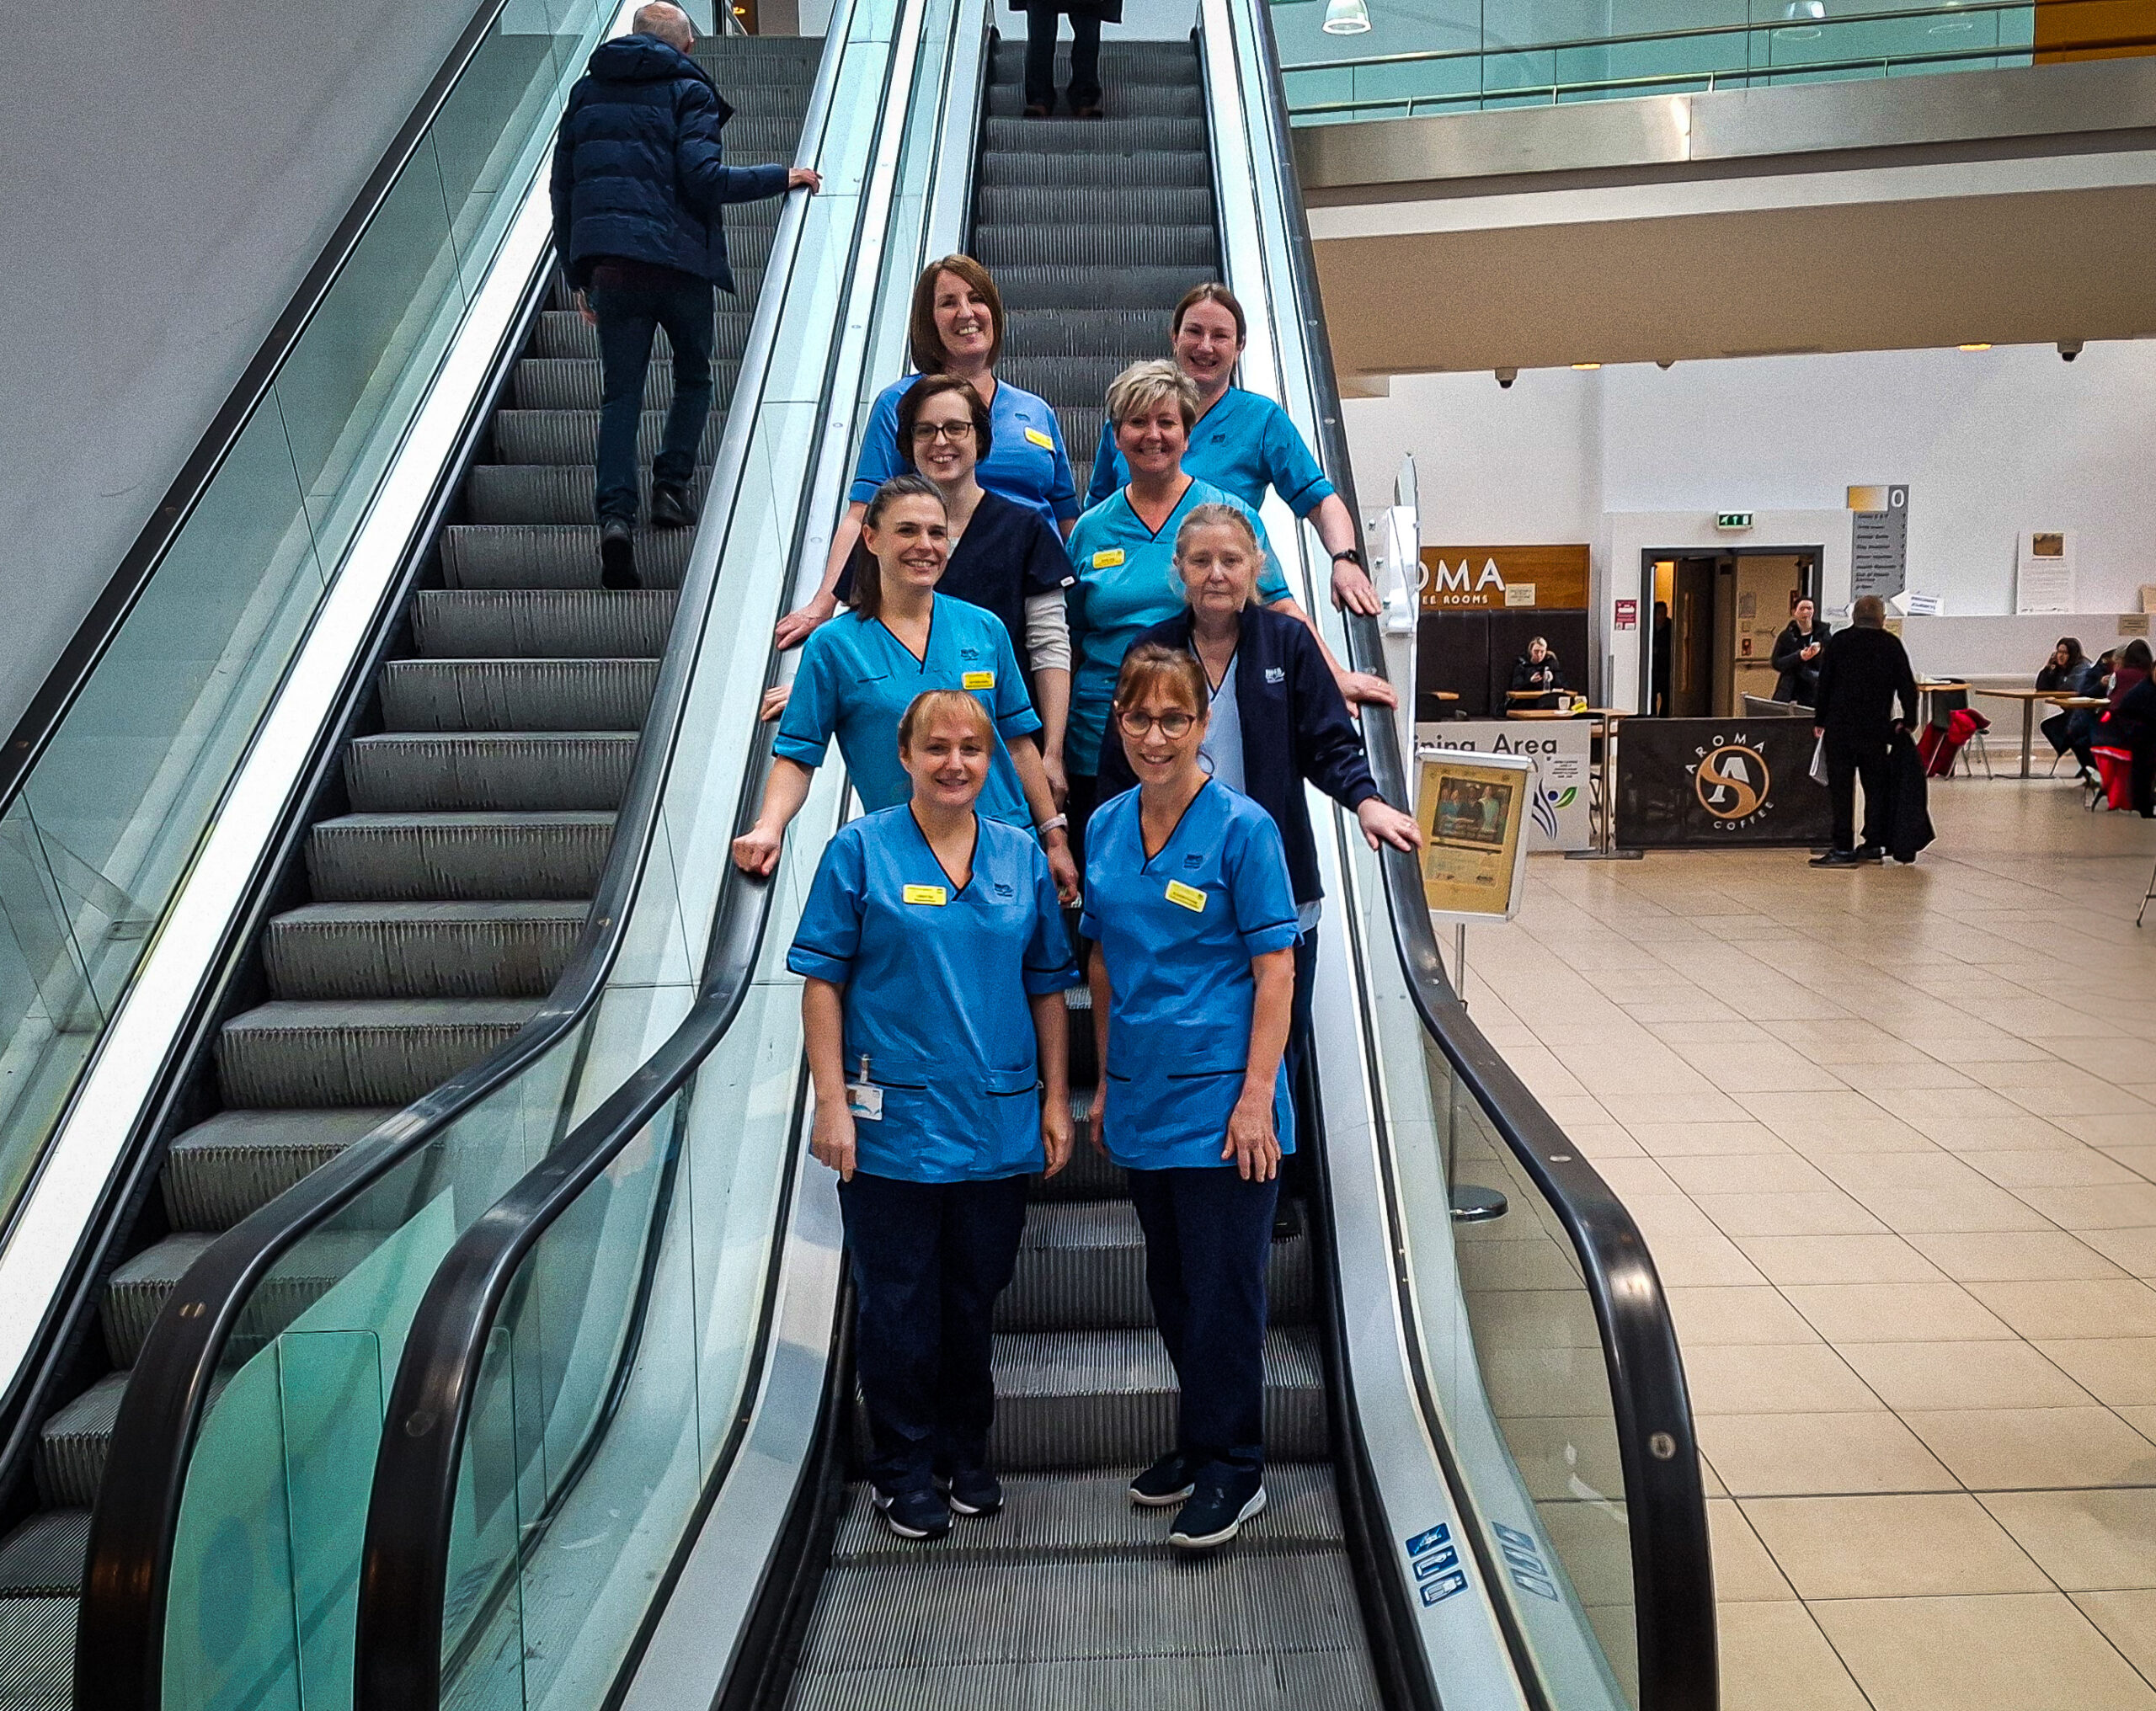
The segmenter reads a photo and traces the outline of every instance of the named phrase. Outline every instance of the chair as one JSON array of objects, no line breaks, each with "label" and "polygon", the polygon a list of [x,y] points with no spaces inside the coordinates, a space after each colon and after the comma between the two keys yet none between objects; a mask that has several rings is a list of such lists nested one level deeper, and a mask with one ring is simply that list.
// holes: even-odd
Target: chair
[{"label": "chair", "polygon": [[2137,930],[2141,927],[2148,902],[2156,899],[2156,870],[2153,870],[2149,883],[2137,914],[2135,924]]},{"label": "chair", "polygon": [[[1956,688],[1940,688],[1930,692],[1930,724],[1945,733],[1954,713],[1969,709],[1970,695],[1967,685]],[[1974,730],[1961,750],[1961,762],[1964,776],[1974,776],[1974,766],[1971,755],[1972,749],[1983,762],[1985,777],[1989,780],[1995,776],[1988,755],[1984,731],[1981,728]]]}]

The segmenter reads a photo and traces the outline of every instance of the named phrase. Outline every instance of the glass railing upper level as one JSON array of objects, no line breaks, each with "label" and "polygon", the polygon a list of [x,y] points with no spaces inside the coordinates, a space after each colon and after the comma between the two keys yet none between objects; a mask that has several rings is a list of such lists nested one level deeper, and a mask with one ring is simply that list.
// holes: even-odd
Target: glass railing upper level
[{"label": "glass railing upper level", "polygon": [[1931,0],[1899,6],[1868,0],[1714,0],[1687,8],[1684,23],[1653,29],[1611,29],[1607,8],[1529,0],[1510,4],[1442,0],[1433,8],[1404,0],[1277,0],[1272,9],[1280,40],[1291,121],[1302,125],[1817,83],[2028,67],[2042,56],[2047,40],[2072,41],[2068,51],[2156,51],[2156,36],[2126,35],[2099,14],[2097,0]]}]

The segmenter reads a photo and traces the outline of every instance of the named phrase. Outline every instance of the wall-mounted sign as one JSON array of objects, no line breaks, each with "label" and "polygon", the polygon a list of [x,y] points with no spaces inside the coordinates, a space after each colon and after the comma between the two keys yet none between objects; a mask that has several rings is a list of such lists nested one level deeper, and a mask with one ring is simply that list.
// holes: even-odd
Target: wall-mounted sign
[{"label": "wall-mounted sign", "polygon": [[1736,531],[1749,530],[1753,525],[1753,514],[1732,512],[1716,514],[1716,525],[1717,530]]},{"label": "wall-mounted sign", "polygon": [[1832,832],[1828,792],[1809,776],[1815,741],[1808,719],[1721,720],[1657,718],[1629,720],[1618,754],[1616,838],[1623,848],[1748,845],[1823,845]]},{"label": "wall-mounted sign", "polygon": [[1530,851],[1587,850],[1593,842],[1590,802],[1592,723],[1588,721],[1452,720],[1417,724],[1415,733],[1419,754],[1428,759],[1433,751],[1522,756],[1535,769],[1534,787],[1529,801],[1529,847]]},{"label": "wall-mounted sign", "polygon": [[1534,779],[1534,765],[1528,758],[1514,755],[1446,754],[1421,763],[1417,814],[1426,840],[1421,864],[1427,903],[1434,914],[1460,919],[1511,919],[1519,909],[1528,840],[1524,833]]},{"label": "wall-mounted sign", "polygon": [[1614,629],[1620,632],[1636,632],[1638,621],[1638,600],[1632,599],[1619,599],[1614,603]]},{"label": "wall-mounted sign", "polygon": [[2077,610],[2073,535],[2070,531],[2032,531],[2019,536],[2017,559],[2016,609],[2019,615],[2069,614]]},{"label": "wall-mounted sign", "polygon": [[1419,600],[1423,611],[1436,611],[1533,607],[1552,610],[1584,610],[1588,602],[1589,549],[1585,543],[1567,545],[1496,546],[1423,546],[1421,554],[1423,572]]},{"label": "wall-mounted sign", "polygon": [[1852,514],[1852,600],[1872,594],[1884,599],[1900,594],[1907,584],[1907,535],[1909,490],[1906,483],[1880,486],[1852,486],[1847,489],[1847,505]]},{"label": "wall-mounted sign", "polygon": [[2145,612],[2119,615],[2116,632],[2121,640],[2134,638],[2148,639],[2151,633],[2151,614]]}]

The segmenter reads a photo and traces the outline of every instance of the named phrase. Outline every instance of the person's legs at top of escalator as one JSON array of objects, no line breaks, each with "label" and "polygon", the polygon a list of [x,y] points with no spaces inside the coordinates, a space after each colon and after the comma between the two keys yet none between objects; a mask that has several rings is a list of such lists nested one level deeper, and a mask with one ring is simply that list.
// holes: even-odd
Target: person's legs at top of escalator
[{"label": "person's legs at top of escalator", "polygon": [[1027,8],[1027,33],[1024,72],[1024,117],[1047,118],[1053,113],[1055,103],[1054,63],[1060,13],[1053,5],[1034,5]]},{"label": "person's legs at top of escalator", "polygon": [[658,295],[657,319],[665,328],[672,349],[674,389],[662,444],[653,466],[653,521],[663,526],[686,526],[696,521],[697,509],[693,488],[701,447],[713,398],[712,362],[715,328],[715,288],[707,281],[694,281]]},{"label": "person's legs at top of escalator", "polygon": [[1102,20],[1097,12],[1074,12],[1069,16],[1072,29],[1071,77],[1066,97],[1073,115],[1081,119],[1097,119],[1102,116],[1102,90],[1099,70]]}]

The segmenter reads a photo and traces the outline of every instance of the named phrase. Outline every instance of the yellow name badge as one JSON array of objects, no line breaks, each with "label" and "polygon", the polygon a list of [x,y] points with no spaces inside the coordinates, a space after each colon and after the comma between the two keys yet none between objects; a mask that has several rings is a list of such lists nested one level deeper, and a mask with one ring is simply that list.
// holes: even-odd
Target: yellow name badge
[{"label": "yellow name badge", "polygon": [[945,906],[948,901],[945,887],[931,885],[907,884],[903,887],[903,900],[906,904],[938,906]]},{"label": "yellow name badge", "polygon": [[1091,557],[1091,568],[1101,569],[1119,567],[1125,562],[1125,554],[1123,549],[1107,549],[1094,552]]},{"label": "yellow name badge", "polygon": [[1054,443],[1051,436],[1036,429],[1028,428],[1024,430],[1025,437],[1031,443],[1043,449],[1053,450]]},{"label": "yellow name badge", "polygon": [[1167,884],[1166,894],[1168,900],[1193,912],[1203,913],[1206,905],[1206,893],[1179,881],[1171,880]]},{"label": "yellow name badge", "polygon": [[993,670],[965,671],[962,676],[962,686],[968,690],[991,690],[995,687],[995,679]]}]

